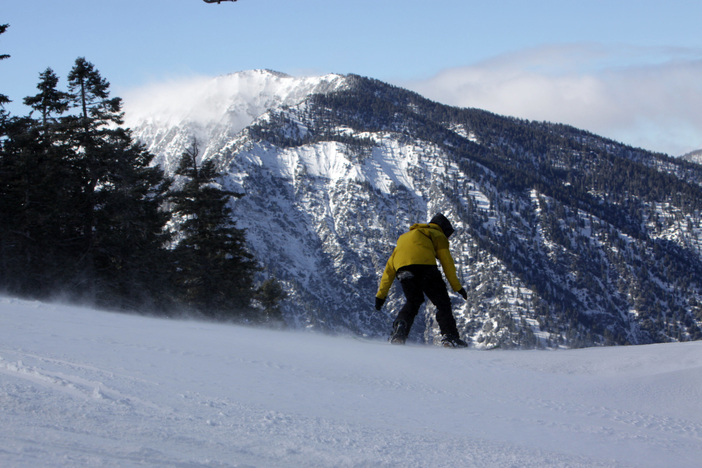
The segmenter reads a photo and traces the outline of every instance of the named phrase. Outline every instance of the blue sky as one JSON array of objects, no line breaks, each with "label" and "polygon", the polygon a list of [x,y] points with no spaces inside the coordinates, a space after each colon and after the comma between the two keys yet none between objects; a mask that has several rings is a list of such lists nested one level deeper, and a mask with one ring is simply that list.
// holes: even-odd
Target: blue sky
[{"label": "blue sky", "polygon": [[11,26],[0,38],[0,52],[12,55],[0,63],[0,91],[15,101],[7,108],[15,114],[26,114],[21,98],[34,94],[39,73],[50,67],[64,79],[77,57],[87,57],[112,85],[113,94],[128,99],[133,90],[166,81],[224,74],[247,69],[265,68],[296,75],[354,72],[412,89],[432,99],[456,106],[481,108],[506,115],[571,124],[629,144],[676,155],[702,147],[702,34],[698,31],[702,10],[701,1],[599,0],[561,1],[385,0],[242,0],[209,5],[200,0],[4,0],[0,21]]}]

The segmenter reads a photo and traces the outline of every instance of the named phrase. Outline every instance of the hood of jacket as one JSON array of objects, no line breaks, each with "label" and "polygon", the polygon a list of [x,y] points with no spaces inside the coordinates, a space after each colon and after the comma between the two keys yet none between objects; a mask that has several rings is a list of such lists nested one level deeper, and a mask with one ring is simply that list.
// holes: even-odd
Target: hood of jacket
[{"label": "hood of jacket", "polygon": [[429,222],[429,224],[434,224],[440,227],[446,237],[449,238],[455,231],[450,222],[442,213],[437,213]]}]

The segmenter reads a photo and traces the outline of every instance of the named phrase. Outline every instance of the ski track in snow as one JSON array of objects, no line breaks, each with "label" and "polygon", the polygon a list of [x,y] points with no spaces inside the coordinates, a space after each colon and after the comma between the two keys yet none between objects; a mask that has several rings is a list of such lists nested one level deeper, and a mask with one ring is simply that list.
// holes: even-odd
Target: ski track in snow
[{"label": "ski track in snow", "polygon": [[559,351],[501,351],[449,350],[420,345],[392,346],[384,342],[290,331],[283,332],[201,322],[164,320],[0,297],[0,467],[70,466],[281,467],[465,467],[695,467],[702,460],[702,343]]}]

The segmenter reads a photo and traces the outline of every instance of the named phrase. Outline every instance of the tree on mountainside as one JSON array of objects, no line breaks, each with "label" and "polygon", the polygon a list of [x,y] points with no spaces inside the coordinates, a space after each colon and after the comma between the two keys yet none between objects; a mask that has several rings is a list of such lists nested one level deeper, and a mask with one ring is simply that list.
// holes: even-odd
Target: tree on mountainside
[{"label": "tree on mountainside", "polygon": [[199,165],[198,160],[199,150],[195,141],[183,154],[176,174],[183,179],[181,187],[170,192],[168,196],[173,205],[172,212],[179,223],[179,233],[182,237],[173,251],[176,261],[176,270],[174,274],[175,291],[181,302],[205,315],[220,318],[241,317],[249,306],[253,297],[253,275],[257,268],[252,256],[246,249],[244,231],[235,227],[228,204],[232,197],[241,197],[241,194],[221,188],[218,183],[219,176],[211,159]]}]

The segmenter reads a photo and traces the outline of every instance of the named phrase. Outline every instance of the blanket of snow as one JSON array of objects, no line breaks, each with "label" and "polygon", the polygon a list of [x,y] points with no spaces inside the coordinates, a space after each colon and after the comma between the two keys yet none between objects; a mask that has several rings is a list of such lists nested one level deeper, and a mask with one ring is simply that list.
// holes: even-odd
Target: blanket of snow
[{"label": "blanket of snow", "polygon": [[0,297],[0,467],[72,466],[128,467],[133,466],[206,467],[552,467],[699,467],[702,459],[702,342],[646,346],[553,351],[454,350],[420,345],[394,346],[385,342],[291,331],[276,331],[196,321],[159,319]]}]

